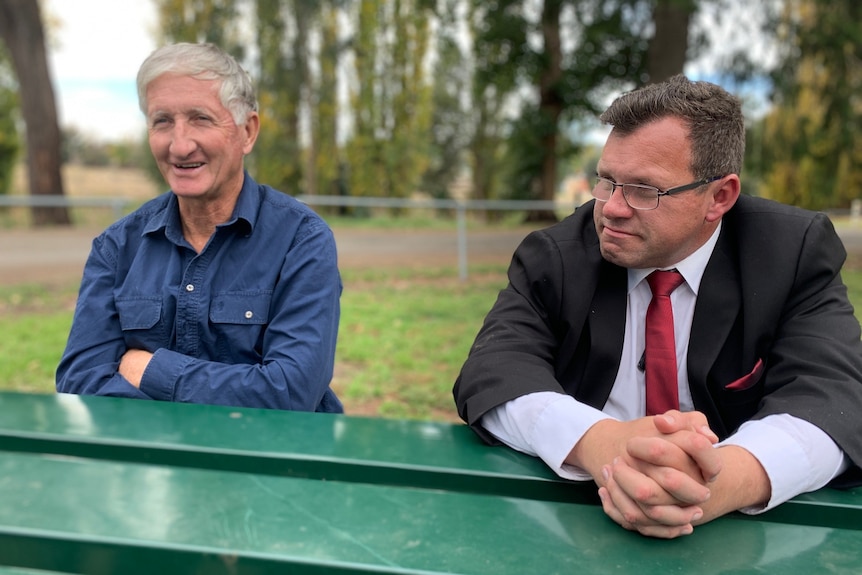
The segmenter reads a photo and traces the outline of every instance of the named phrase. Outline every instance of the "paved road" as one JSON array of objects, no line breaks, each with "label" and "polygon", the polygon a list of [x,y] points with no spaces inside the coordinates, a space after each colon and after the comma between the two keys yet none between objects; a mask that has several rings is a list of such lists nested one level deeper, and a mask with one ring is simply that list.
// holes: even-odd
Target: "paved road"
[{"label": "paved road", "polygon": [[[72,229],[20,230],[0,230],[0,284],[11,285],[26,283],[75,281],[79,279],[93,239],[100,229]],[[339,263],[342,268],[404,265],[409,266],[458,267],[457,234],[453,231],[425,230],[336,230],[335,235],[339,253]],[[508,263],[514,250],[528,230],[516,230],[469,232],[467,238],[467,259],[470,264],[495,262]]]},{"label": "paved road", "polygon": [[[20,230],[0,230],[0,284],[9,285],[40,282],[65,282],[79,279],[93,238],[100,230],[75,229]],[[400,266],[458,267],[457,234],[453,231],[425,230],[335,230],[341,268]],[[467,237],[467,258],[469,263],[508,263],[512,253],[528,230],[514,230],[470,232]],[[858,263],[862,257],[862,230],[854,228],[841,228],[839,232],[848,250]]]}]

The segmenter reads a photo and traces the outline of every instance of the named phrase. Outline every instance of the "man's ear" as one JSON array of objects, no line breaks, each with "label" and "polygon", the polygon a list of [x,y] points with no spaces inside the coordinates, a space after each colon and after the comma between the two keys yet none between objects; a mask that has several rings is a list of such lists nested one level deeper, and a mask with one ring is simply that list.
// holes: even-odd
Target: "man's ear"
[{"label": "man's ear", "polygon": [[708,210],[705,218],[707,222],[714,222],[720,220],[726,212],[730,210],[736,202],[740,193],[740,181],[737,174],[729,174],[711,185],[711,189],[708,193],[712,195],[712,202]]},{"label": "man's ear", "polygon": [[247,155],[252,151],[260,130],[260,119],[257,112],[252,111],[248,115],[245,124],[240,128],[244,130],[244,139],[243,152]]}]

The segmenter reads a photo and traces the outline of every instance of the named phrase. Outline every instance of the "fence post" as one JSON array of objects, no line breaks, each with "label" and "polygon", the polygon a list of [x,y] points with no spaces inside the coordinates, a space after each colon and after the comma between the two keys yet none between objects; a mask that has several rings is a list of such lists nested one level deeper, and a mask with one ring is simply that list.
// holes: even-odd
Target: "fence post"
[{"label": "fence post", "polygon": [[457,202],[456,212],[457,230],[457,240],[459,271],[459,277],[461,281],[466,281],[468,276],[467,247],[466,213],[466,209],[463,202]]}]

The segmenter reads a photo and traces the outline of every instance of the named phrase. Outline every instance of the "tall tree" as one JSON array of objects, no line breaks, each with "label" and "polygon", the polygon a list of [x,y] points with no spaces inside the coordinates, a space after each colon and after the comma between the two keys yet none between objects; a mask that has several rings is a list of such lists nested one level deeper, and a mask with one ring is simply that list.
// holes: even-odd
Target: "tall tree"
[{"label": "tall tree", "polygon": [[689,47],[689,33],[691,19],[697,8],[697,0],[656,0],[653,10],[654,33],[649,42],[647,56],[647,77],[649,82],[658,83],[683,72]]},{"label": "tall tree", "polygon": [[383,141],[378,136],[383,114],[382,102],[378,92],[379,76],[382,72],[381,56],[377,41],[383,16],[384,0],[358,0],[356,10],[352,48],[355,74],[351,95],[351,109],[353,117],[353,128],[351,137],[346,148],[346,155],[349,167],[348,180],[352,195],[367,196],[380,196],[387,195],[388,190],[380,190],[385,175]]},{"label": "tall tree", "polygon": [[353,132],[346,151],[349,160],[351,189],[355,195],[405,197],[417,189],[427,166],[427,143],[430,138],[432,83],[426,63],[431,51],[430,34],[432,7],[427,0],[359,0],[355,20],[355,36],[353,44],[355,79],[352,95]]},{"label": "tall tree", "polygon": [[236,0],[155,0],[162,40],[168,42],[212,42],[241,60],[244,54],[243,44],[240,40],[238,30],[239,12]]},{"label": "tall tree", "polygon": [[849,206],[852,200],[862,198],[862,61],[862,5],[853,0],[787,0],[782,29],[788,32],[782,59],[774,79],[776,87],[774,110],[765,118],[762,152],[765,171],[763,194],[777,199],[815,209]]},{"label": "tall tree", "polygon": [[17,161],[20,144],[16,123],[16,118],[19,108],[18,87],[14,72],[5,47],[0,43],[0,195],[8,193],[11,183],[14,167]]},{"label": "tall tree", "polygon": [[466,152],[472,136],[469,93],[472,87],[471,67],[465,64],[471,60],[462,39],[466,23],[464,19],[465,0],[441,0],[436,8],[437,24],[436,58],[434,63],[429,141],[426,150],[426,167],[422,177],[421,189],[433,197],[440,198],[447,197],[453,184],[459,178],[465,175]]},{"label": "tall tree", "polygon": [[[509,197],[550,200],[554,198],[558,176],[558,162],[562,156],[575,150],[570,139],[560,137],[565,126],[580,117],[597,114],[609,92],[644,81],[645,73],[646,32],[650,25],[651,11],[636,0],[536,0],[529,2],[514,0],[498,0],[491,9],[484,10],[486,20],[477,37],[477,53],[496,55],[479,74],[483,82],[493,82],[493,78],[502,77],[508,91],[503,100],[522,94],[525,86],[530,87],[526,97],[519,98],[519,115],[512,120],[511,134],[506,143],[505,165],[510,172],[507,179]],[[556,219],[551,211],[531,213],[530,219]],[[479,7],[482,0],[474,0]]]},{"label": "tall tree", "polygon": [[343,176],[343,161],[339,140],[341,121],[341,112],[338,99],[339,79],[339,69],[342,55],[344,51],[344,40],[340,35],[339,18],[341,14],[339,3],[321,3],[320,28],[320,47],[318,53],[319,71],[311,93],[310,113],[311,117],[312,147],[309,151],[311,163],[307,192],[311,194],[317,193],[335,195],[343,194],[347,192]]},{"label": "tall tree", "polygon": [[392,64],[390,81],[384,84],[389,95],[388,110],[388,129],[390,136],[387,142],[386,164],[390,182],[389,187],[394,197],[408,197],[418,189],[422,177],[428,165],[430,125],[432,114],[432,81],[426,64],[430,48],[431,6],[425,0],[394,0],[392,7],[392,26],[394,41],[391,48]]},{"label": "tall tree", "polygon": [[[48,69],[44,32],[39,3],[32,0],[0,0],[0,37],[6,44],[16,72],[20,89],[20,103],[26,128],[27,160],[29,187],[31,196],[64,195],[64,190],[61,169],[61,139],[54,93]],[[35,226],[67,225],[71,223],[68,211],[65,207],[37,207],[32,208],[32,219]]]},{"label": "tall tree", "polygon": [[259,59],[259,93],[261,109],[261,131],[256,154],[255,168],[261,180],[290,193],[296,193],[302,190],[304,168],[302,150],[302,139],[300,121],[303,96],[308,80],[307,49],[308,21],[307,3],[311,0],[256,0],[257,17],[256,24]]},{"label": "tall tree", "polygon": [[521,80],[522,60],[520,51],[512,48],[527,42],[527,29],[521,22],[521,14],[516,10],[499,10],[492,4],[469,0],[466,23],[471,45],[472,78],[471,101],[472,117],[469,150],[473,198],[482,200],[498,198],[500,194],[500,188],[505,178],[502,162],[502,156],[507,133],[509,129],[505,112],[507,103],[511,101]]}]

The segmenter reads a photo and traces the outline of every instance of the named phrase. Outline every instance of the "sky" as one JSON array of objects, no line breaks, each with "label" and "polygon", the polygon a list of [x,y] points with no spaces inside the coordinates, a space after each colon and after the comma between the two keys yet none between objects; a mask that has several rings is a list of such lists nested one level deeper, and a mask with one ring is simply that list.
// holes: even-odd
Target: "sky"
[{"label": "sky", "polygon": [[149,0],[41,0],[43,21],[49,22],[48,41],[48,58],[57,102],[60,125],[64,128],[73,127],[88,136],[101,141],[142,138],[145,130],[144,118],[138,107],[135,83],[135,76],[141,63],[156,47],[154,31],[156,19],[154,6]]}]

